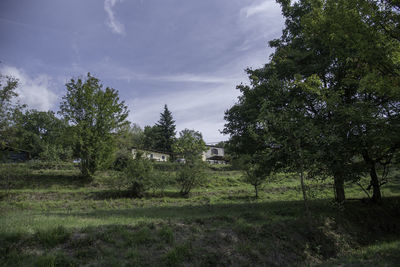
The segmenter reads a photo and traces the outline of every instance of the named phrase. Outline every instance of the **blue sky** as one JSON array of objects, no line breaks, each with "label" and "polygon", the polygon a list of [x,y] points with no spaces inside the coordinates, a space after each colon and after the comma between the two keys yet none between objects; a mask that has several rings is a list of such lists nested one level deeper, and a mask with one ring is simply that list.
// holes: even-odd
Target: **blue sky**
[{"label": "blue sky", "polygon": [[256,68],[266,63],[271,52],[267,42],[280,36],[284,24],[280,8],[273,0],[83,0],[1,0],[0,5],[0,31],[2,38],[0,45],[0,72],[20,78],[19,94],[22,101],[32,108],[57,111],[61,98],[65,93],[65,83],[73,77],[85,76],[88,71],[101,80],[104,85],[117,89],[130,110],[129,120],[142,126],[153,125],[158,119],[165,103],[175,118],[178,131],[187,128],[201,131],[206,142],[216,142],[229,138],[218,133],[224,126],[224,111],[235,103],[238,95],[235,86],[248,81],[244,71],[247,67]]}]

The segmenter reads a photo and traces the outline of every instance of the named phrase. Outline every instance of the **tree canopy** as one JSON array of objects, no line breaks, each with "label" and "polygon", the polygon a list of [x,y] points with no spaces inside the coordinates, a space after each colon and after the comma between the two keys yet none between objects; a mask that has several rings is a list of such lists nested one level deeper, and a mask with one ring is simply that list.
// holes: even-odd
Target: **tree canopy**
[{"label": "tree canopy", "polygon": [[[399,146],[399,140],[395,133],[399,133],[399,76],[400,52],[398,39],[394,38],[376,22],[382,9],[380,2],[360,0],[343,1],[319,0],[302,0],[292,4],[288,1],[280,0],[286,21],[281,38],[271,41],[269,45],[275,49],[270,62],[260,69],[248,71],[251,84],[237,86],[241,93],[238,103],[226,112],[225,117],[227,121],[224,132],[231,135],[231,146],[237,154],[266,155],[258,158],[279,169],[288,168],[299,170],[306,167],[309,174],[326,174],[334,176],[336,199],[340,202],[345,199],[343,184],[345,180],[357,180],[361,175],[370,172],[373,190],[373,199],[379,201],[381,181],[377,178],[376,166],[388,163]],[[379,21],[391,29],[395,28],[394,21]]]},{"label": "tree canopy", "polygon": [[118,92],[114,89],[107,87],[104,89],[99,80],[88,73],[85,81],[81,78],[73,79],[66,84],[67,89],[67,93],[63,98],[60,114],[69,122],[73,129],[76,153],[81,158],[81,171],[84,176],[90,176],[101,167],[108,163],[112,157],[114,138],[117,129],[127,123],[126,120],[128,113],[127,107],[124,102],[119,100]]}]

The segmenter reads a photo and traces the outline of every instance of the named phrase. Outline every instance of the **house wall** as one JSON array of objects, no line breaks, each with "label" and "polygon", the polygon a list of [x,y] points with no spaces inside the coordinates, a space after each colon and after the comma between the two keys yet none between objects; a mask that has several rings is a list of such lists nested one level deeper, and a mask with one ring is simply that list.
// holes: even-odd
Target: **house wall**
[{"label": "house wall", "polygon": [[[169,161],[170,155],[165,153],[150,151],[143,150],[138,150],[141,152],[143,153],[142,157],[147,158],[152,160],[165,162]],[[138,151],[137,149],[132,149],[132,152],[133,158],[136,158],[137,151]]]},{"label": "house wall", "polygon": [[203,160],[205,160],[213,156],[220,156],[224,157],[224,148],[212,147],[211,145],[206,152],[203,152]]},{"label": "house wall", "polygon": [[221,164],[225,163],[225,161],[217,160],[209,160],[210,157],[217,156],[224,157],[224,150],[225,149],[211,146],[209,146],[207,151],[202,153],[202,160],[210,163],[217,164]]}]

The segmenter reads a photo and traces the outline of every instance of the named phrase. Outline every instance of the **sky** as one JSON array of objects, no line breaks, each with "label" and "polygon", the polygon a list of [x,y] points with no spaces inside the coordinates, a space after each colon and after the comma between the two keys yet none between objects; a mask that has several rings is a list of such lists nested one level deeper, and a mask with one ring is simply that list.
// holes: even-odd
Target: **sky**
[{"label": "sky", "polygon": [[85,77],[88,72],[100,79],[104,87],[111,87],[119,91],[120,98],[124,100],[130,111],[128,119],[142,127],[156,124],[166,103],[176,122],[177,132],[186,128],[200,131],[207,144],[229,139],[219,132],[224,128],[224,112],[236,103],[239,92],[235,87],[241,83],[248,84],[245,68],[260,68],[267,62],[272,51],[267,42],[280,36],[284,25],[280,7],[274,0],[84,0],[0,0],[0,74],[11,75],[20,80],[19,93],[20,101],[32,109],[57,111],[62,97],[66,92],[65,85],[71,78]]}]

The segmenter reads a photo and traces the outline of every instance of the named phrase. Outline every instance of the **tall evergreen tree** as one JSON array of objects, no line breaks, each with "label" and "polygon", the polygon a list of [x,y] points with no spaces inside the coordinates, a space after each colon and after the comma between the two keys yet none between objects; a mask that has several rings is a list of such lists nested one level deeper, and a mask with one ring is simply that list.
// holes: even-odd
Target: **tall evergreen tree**
[{"label": "tall evergreen tree", "polygon": [[166,106],[165,104],[163,113],[160,114],[160,118],[156,125],[159,131],[157,143],[157,149],[161,151],[168,152],[172,152],[172,144],[174,143],[175,139],[176,132],[175,131],[176,125],[175,127],[175,122],[173,119],[172,114],[168,109],[167,104]]}]

